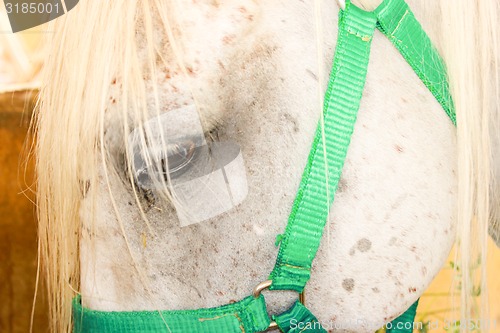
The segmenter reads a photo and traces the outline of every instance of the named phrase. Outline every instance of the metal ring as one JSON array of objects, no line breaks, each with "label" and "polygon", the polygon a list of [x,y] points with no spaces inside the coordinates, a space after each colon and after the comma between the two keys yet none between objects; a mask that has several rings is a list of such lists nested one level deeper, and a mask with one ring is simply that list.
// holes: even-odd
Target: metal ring
[{"label": "metal ring", "polygon": [[254,298],[258,298],[261,295],[262,291],[268,289],[272,284],[272,280],[267,280],[263,282],[262,282],[255,287],[253,291],[253,294]]},{"label": "metal ring", "polygon": [[276,330],[280,330],[278,331],[282,332],[280,328],[276,322],[275,321],[271,321],[267,329],[264,331],[262,332],[266,332]]},{"label": "metal ring", "polygon": [[[272,285],[272,280],[267,280],[263,282],[262,282],[255,287],[252,294],[254,298],[258,298],[263,293],[261,292],[267,289]],[[281,330],[275,321],[271,321],[268,328],[264,331],[262,332],[266,332],[274,330]],[[305,289],[300,293],[299,294],[299,302],[305,305]]]}]

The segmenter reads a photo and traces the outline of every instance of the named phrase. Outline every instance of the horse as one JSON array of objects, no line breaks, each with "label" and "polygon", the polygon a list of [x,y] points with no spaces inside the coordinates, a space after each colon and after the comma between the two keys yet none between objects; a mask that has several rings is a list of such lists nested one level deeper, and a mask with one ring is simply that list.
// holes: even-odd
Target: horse
[{"label": "horse", "polygon": [[[277,254],[276,236],[283,233],[322,111],[322,104],[337,40],[338,13],[345,4],[329,0],[302,1],[258,0],[129,1],[113,0],[106,7],[85,0],[51,25],[50,50],[44,69],[44,79],[35,124],[37,136],[37,192],[40,260],[49,291],[51,324],[56,332],[72,331],[71,304],[76,294],[81,295],[82,306],[97,311],[177,310],[214,307],[240,300],[268,277]],[[418,299],[442,266],[457,238],[462,273],[470,270],[478,255],[484,258],[487,229],[498,236],[498,168],[494,152],[498,119],[496,27],[499,9],[494,0],[480,3],[406,0],[411,9],[446,61],[457,115],[456,129],[439,104],[387,38],[375,30],[361,105],[339,184],[306,291],[307,306],[330,331],[372,332],[399,315]],[[191,217],[199,202],[185,200],[170,186],[174,177],[167,170],[182,166],[158,158],[156,150],[166,150],[171,138],[166,132],[151,140],[154,131],[143,124],[157,122],[170,112],[177,112],[167,123],[191,114],[191,126],[181,121],[172,127],[184,132],[172,142],[185,158],[200,146],[190,137],[197,132],[209,143],[230,142],[239,148],[239,171],[246,180],[235,185],[245,197],[239,203],[205,218]],[[158,161],[166,176],[144,187],[137,178],[137,148],[144,161]],[[268,313],[282,313],[297,297],[294,292],[266,292]],[[462,316],[469,319],[471,278],[466,272],[462,275]],[[380,0],[353,1],[353,5],[369,12],[382,5]],[[220,200],[216,190],[207,198],[206,209]],[[130,133],[140,133],[132,142]]]}]

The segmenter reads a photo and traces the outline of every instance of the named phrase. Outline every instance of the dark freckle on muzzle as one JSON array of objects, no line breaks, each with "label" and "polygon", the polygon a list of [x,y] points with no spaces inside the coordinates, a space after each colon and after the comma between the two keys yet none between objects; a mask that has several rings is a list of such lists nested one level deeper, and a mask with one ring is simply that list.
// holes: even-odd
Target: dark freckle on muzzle
[{"label": "dark freckle on muzzle", "polygon": [[339,180],[338,185],[337,192],[340,193],[344,192],[348,187],[347,185],[347,181],[341,176]]},{"label": "dark freckle on muzzle", "polygon": [[358,250],[362,252],[366,252],[371,249],[372,244],[371,241],[365,238],[362,238],[364,239],[360,239],[357,243],[357,246]]},{"label": "dark freckle on muzzle", "polygon": [[345,290],[350,292],[351,291],[354,289],[355,282],[354,279],[350,278],[346,279],[344,279],[342,283],[342,286]]},{"label": "dark freckle on muzzle", "polygon": [[288,113],[284,113],[283,116],[286,121],[291,123],[293,132],[296,133],[298,133],[300,130],[298,122],[295,117]]}]

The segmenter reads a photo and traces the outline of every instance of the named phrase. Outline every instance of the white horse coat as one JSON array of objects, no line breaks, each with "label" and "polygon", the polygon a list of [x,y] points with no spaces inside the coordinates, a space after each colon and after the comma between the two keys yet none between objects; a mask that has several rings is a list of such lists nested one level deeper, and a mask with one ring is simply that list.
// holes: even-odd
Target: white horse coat
[{"label": "white horse coat", "polygon": [[[220,2],[194,1],[183,9],[178,43],[184,47],[183,59],[188,70],[186,78],[177,66],[159,68],[160,98],[164,112],[191,104],[194,95],[207,129],[215,131],[220,141],[233,141],[241,146],[246,168],[249,192],[245,201],[232,210],[207,221],[181,228],[171,205],[159,204],[146,210],[151,230],[142,219],[126,177],[121,174],[109,174],[112,198],[102,170],[100,186],[87,189],[96,192],[100,199],[94,212],[85,199],[80,212],[84,226],[81,239],[81,290],[84,307],[104,311],[169,310],[219,306],[248,296],[257,284],[267,279],[276,259],[275,237],[284,231],[320,115],[322,98],[318,86],[326,87],[336,42],[338,5],[330,0],[321,2],[321,49],[317,48],[313,0],[297,1],[270,0],[264,1],[229,0]],[[456,154],[454,126],[439,104],[387,38],[376,30],[372,44],[366,85],[346,162],[318,254],[313,264],[312,277],[306,288],[307,305],[326,328],[342,327],[349,331],[368,332],[380,327],[404,311],[420,296],[443,265],[453,243],[456,188]],[[121,81],[110,85],[110,99],[106,114],[106,137],[116,160],[124,150],[120,124],[119,100],[113,99]],[[436,16],[422,16],[421,1],[408,0],[409,5],[433,41],[438,42],[433,30],[439,17],[438,5],[434,0],[425,4]],[[285,310],[296,297],[293,293],[273,292],[266,295],[271,314]],[[156,47],[167,50],[166,36],[158,32]],[[94,230],[90,233],[92,213],[96,216]],[[318,52],[322,52],[324,62],[318,64]],[[152,78],[145,78],[149,86]]]}]

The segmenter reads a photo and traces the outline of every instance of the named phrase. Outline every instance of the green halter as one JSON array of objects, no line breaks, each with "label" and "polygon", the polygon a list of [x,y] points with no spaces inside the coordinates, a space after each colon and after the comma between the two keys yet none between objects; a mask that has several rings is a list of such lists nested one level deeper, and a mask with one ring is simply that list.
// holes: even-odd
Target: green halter
[{"label": "green halter", "polygon": [[[90,310],[82,307],[80,297],[76,297],[73,303],[74,332],[111,333],[137,332],[148,333],[164,332],[183,333],[199,332],[206,333],[251,333],[265,331],[271,324],[284,332],[326,332],[304,304],[297,302],[286,312],[272,317],[272,323],[267,312],[264,296],[260,293],[262,289],[302,291],[310,277],[312,262],[316,254],[341,173],[353,130],[365,82],[371,42],[375,28],[383,32],[396,47],[439,102],[455,125],[455,115],[444,65],[439,55],[404,0],[385,0],[374,12],[366,12],[346,1],[346,9],[340,12],[338,38],[332,70],[324,102],[323,120],[318,126],[297,195],[295,199],[284,235],[279,236],[279,251],[276,263],[267,283],[261,284],[254,294],[238,302],[215,308],[192,310],[170,311],[110,312]],[[412,332],[405,323],[413,323],[417,302],[409,310],[392,322],[392,328],[387,332]]]}]

